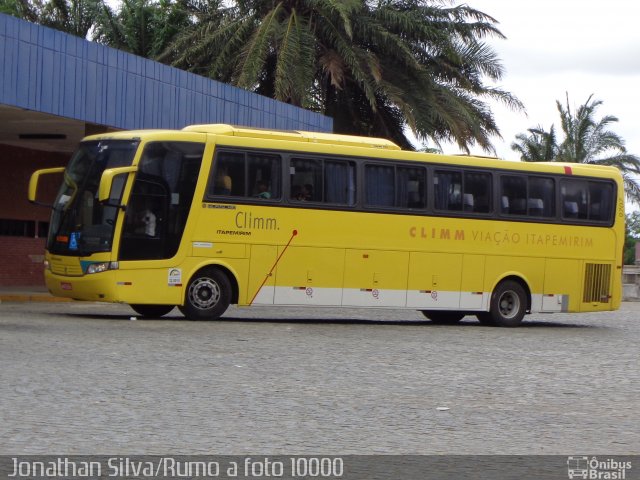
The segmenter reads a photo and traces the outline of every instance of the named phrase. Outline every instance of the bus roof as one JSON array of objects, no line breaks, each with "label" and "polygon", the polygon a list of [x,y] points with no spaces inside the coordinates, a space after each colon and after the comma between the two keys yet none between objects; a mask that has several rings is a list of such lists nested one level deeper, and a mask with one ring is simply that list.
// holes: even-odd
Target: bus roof
[{"label": "bus roof", "polygon": [[273,130],[235,126],[223,124],[193,125],[183,128],[183,131],[187,131],[221,135],[280,140],[298,141],[314,143],[333,144],[348,146],[356,146],[368,148],[376,148],[392,150],[402,150],[399,146],[387,139],[355,136],[317,132],[290,130]]},{"label": "bus roof", "polygon": [[83,140],[89,140],[161,137],[165,135],[195,134],[266,140],[300,142],[307,143],[313,151],[325,144],[346,147],[355,147],[377,149],[379,158],[445,164],[453,166],[481,167],[520,171],[588,176],[600,176],[608,178],[619,178],[620,174],[619,170],[612,166],[559,162],[534,162],[510,161],[496,158],[471,155],[449,155],[402,150],[398,145],[386,139],[317,132],[290,130],[274,130],[237,126],[225,124],[188,125],[181,130],[140,130],[111,132],[89,136]]}]

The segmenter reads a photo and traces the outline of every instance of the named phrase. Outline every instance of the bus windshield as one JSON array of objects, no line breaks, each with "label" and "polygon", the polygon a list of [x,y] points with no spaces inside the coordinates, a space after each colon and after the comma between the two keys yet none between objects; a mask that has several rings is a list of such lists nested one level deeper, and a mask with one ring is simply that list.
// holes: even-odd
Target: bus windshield
[{"label": "bus windshield", "polygon": [[47,244],[48,250],[52,253],[62,255],[86,256],[97,252],[107,252],[111,250],[118,203],[121,197],[125,180],[124,176],[114,178],[110,201],[103,205],[97,201],[98,188],[102,174],[105,169],[131,165],[139,143],[138,140],[83,141],[71,159],[64,173],[64,181],[55,200]]}]

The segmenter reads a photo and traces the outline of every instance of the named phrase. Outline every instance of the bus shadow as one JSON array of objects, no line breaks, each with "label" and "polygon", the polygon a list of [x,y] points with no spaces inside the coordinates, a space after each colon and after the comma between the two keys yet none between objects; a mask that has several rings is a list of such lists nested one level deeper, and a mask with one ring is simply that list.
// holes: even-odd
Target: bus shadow
[{"label": "bus shadow", "polygon": [[[472,328],[501,329],[503,328],[480,324],[478,321],[470,320],[450,325],[434,323],[428,320],[389,320],[342,318],[326,318],[320,319],[316,318],[310,319],[254,318],[224,317],[211,322],[242,322],[265,323],[292,324],[318,324],[373,325],[392,325],[421,326],[444,329],[463,328]],[[555,322],[547,321],[526,321],[514,329],[531,328],[549,328],[582,329],[607,328],[607,327],[597,325]]]},{"label": "bus shadow", "polygon": [[[266,317],[262,318],[231,316],[222,317],[216,320],[188,320],[179,315],[171,315],[160,317],[143,317],[138,315],[87,313],[68,313],[64,315],[69,318],[92,320],[156,322],[185,322],[191,324],[201,323],[205,324],[226,323],[288,324],[295,325],[372,325],[407,326],[421,326],[440,329],[469,328],[495,329],[500,328],[482,324],[474,320],[464,320],[459,323],[450,325],[434,323],[428,320],[404,320],[349,318],[337,318],[333,317],[321,318],[288,318]],[[532,320],[526,321],[514,329],[531,329],[546,328],[569,329],[600,329],[609,327],[599,325],[557,322],[553,321]]]}]

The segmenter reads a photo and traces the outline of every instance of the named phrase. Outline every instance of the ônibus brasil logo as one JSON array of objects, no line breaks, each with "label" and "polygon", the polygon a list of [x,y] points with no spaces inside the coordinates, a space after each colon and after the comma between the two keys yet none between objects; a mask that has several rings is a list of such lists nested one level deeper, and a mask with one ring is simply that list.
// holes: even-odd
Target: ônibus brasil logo
[{"label": "\u00f4nibus brasil logo", "polygon": [[631,461],[623,461],[610,458],[603,458],[584,456],[569,456],[567,460],[568,475],[569,479],[598,480],[626,480],[627,470],[631,470],[632,466]]}]

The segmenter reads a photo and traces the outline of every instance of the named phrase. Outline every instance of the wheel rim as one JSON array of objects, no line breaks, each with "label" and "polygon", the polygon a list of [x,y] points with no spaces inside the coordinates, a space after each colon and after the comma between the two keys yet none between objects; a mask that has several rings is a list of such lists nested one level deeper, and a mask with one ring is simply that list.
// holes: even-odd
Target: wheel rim
[{"label": "wheel rim", "polygon": [[221,292],[219,286],[216,282],[209,278],[199,278],[190,285],[188,294],[190,302],[196,307],[203,310],[209,309],[215,306],[221,298]]},{"label": "wheel rim", "polygon": [[516,292],[510,290],[504,292],[501,296],[498,304],[500,313],[503,318],[509,319],[513,318],[517,316],[520,309],[520,299]]}]

